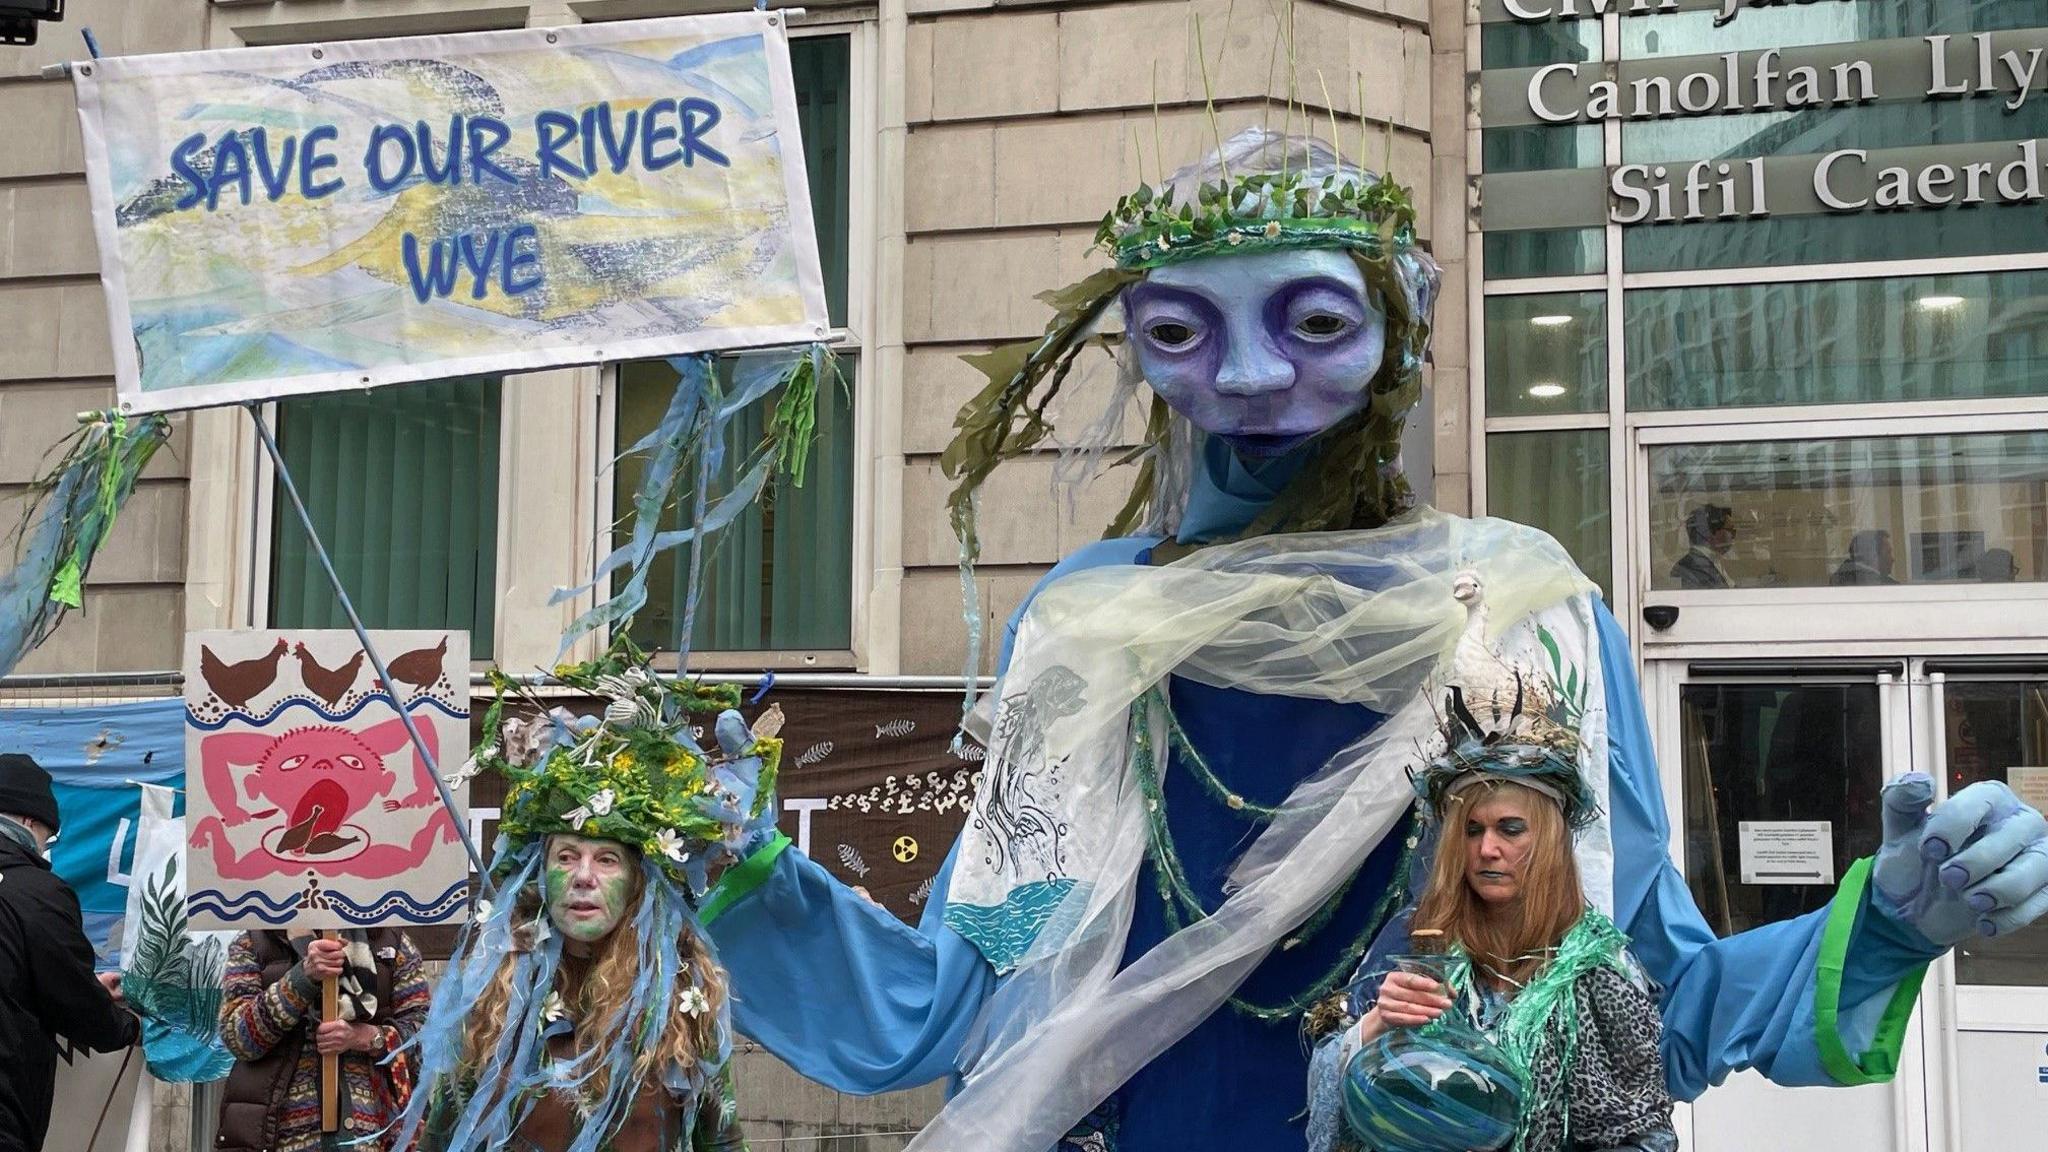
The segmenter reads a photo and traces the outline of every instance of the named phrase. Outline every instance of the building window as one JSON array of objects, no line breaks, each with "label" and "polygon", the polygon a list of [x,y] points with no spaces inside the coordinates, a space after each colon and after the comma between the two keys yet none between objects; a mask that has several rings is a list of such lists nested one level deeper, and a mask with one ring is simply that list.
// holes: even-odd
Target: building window
[{"label": "building window", "polygon": [[1668,445],[1650,449],[1651,588],[1685,588],[1863,586],[1939,583],[2002,583],[2048,579],[2048,432],[1973,434]]},{"label": "building window", "polygon": [[[1811,176],[1822,157],[1860,149],[1872,163],[2010,163],[2048,134],[2048,100],[1922,99],[1927,35],[1952,36],[1955,67],[1973,34],[2029,32],[2042,24],[2040,4],[1949,0],[1870,0],[1855,4],[1751,6],[1729,22],[1713,6],[1607,14],[1603,19],[1518,21],[1496,4],[1478,6],[1480,239],[1473,337],[1480,425],[1474,445],[1484,511],[1546,528],[1610,591],[1625,618],[1646,595],[1703,589],[1828,588],[1857,583],[1947,584],[1964,597],[1998,597],[1959,585],[2048,580],[2048,536],[2040,529],[2043,446],[2024,422],[2001,418],[2048,394],[2048,331],[2038,318],[2048,294],[2048,218],[2034,206],[1991,203],[1936,211],[1820,211]],[[1634,115],[1628,101],[1769,47],[1787,60],[1826,60],[1828,83],[1854,84],[1868,67],[1881,97],[1784,107],[1724,101],[1705,115]],[[1607,186],[1621,165],[1647,166],[1668,183],[1673,222],[1619,223],[1635,206]],[[1687,181],[1729,179],[1738,211],[1752,202],[1750,163],[1770,158],[1768,215],[1721,217],[1718,199],[1688,220]],[[1620,79],[1622,120],[1565,119],[1586,109],[1590,82]],[[1801,439],[1745,432],[1776,409],[1789,421],[1825,423]],[[1957,436],[1924,435],[1931,416],[1953,418]],[[1628,507],[1609,507],[1616,481],[1639,493]],[[1720,600],[1731,608],[1769,602],[1754,595]],[[1844,182],[1829,195],[1871,192]]]},{"label": "building window", "polygon": [[1486,440],[1488,514],[1540,528],[1554,537],[1607,598],[1612,599],[1611,537],[1607,438],[1603,429],[1491,433]]},{"label": "building window", "polygon": [[[495,618],[500,392],[497,379],[467,378],[409,385],[372,392],[337,392],[281,400],[276,407],[279,446],[317,531],[363,623],[373,629],[467,629],[474,658],[491,657]],[[347,628],[348,622],[289,502],[280,492],[273,500],[269,620],[277,628]]]},{"label": "building window", "polygon": [[[817,438],[803,489],[779,477],[756,503],[714,538],[702,562],[700,595],[690,647],[693,652],[846,652],[852,648],[854,433],[853,406],[861,364],[856,302],[848,293],[852,251],[853,37],[842,33],[793,37],[790,45],[794,83],[827,302],[844,384],[821,384],[818,395]],[[657,556],[649,572],[647,602],[630,629],[635,643],[651,650],[678,650],[687,613],[689,550],[686,546]],[[663,359],[622,363],[617,370],[616,443],[634,444],[658,423],[679,380],[676,371]],[[734,420],[728,429],[725,474],[714,480],[713,493],[724,491],[735,478],[738,464],[759,441],[779,393],[771,395]],[[642,461],[625,458],[613,471],[613,508],[627,510],[639,483]],[[693,502],[688,482],[663,514],[661,530],[680,529]],[[615,528],[614,546],[625,543],[632,528],[628,517]]]}]

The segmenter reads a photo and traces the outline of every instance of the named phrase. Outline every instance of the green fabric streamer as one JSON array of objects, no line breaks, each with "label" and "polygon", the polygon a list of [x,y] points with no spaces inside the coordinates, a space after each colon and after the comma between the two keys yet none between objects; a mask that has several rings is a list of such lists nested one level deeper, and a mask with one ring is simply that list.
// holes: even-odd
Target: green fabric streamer
[{"label": "green fabric streamer", "polygon": [[170,436],[169,418],[153,413],[133,420],[111,409],[85,421],[78,431],[58,446],[62,453],[56,464],[29,484],[27,506],[13,533],[13,568],[0,574],[0,676],[4,674],[57,627],[66,611],[82,607],[84,584],[92,562],[112,529],[119,512],[155,452]]},{"label": "green fabric streamer", "polygon": [[1814,1014],[1816,1047],[1825,1070],[1843,1087],[1890,1082],[1898,1072],[1899,1056],[1927,966],[1921,965],[1895,985],[1872,1038],[1871,1047],[1859,1056],[1850,1054],[1839,1030],[1840,992],[1848,947],[1864,900],[1873,858],[1865,857],[1855,862],[1843,877],[1831,902],[1816,963]]},{"label": "green fabric streamer", "polygon": [[[1583,975],[1602,966],[1625,972],[1626,937],[1605,914],[1589,908],[1558,945],[1554,956],[1537,977],[1514,995],[1492,1035],[1533,1094],[1535,1086],[1531,1072],[1545,1039],[1554,1032],[1560,1046],[1561,1073],[1545,1098],[1524,1097],[1514,1148],[1521,1149],[1533,1117],[1566,1111],[1571,1067],[1576,1054],[1579,1025],[1574,987]],[[1451,953],[1468,968],[1471,960],[1459,948]]]},{"label": "green fabric streamer", "polygon": [[828,377],[844,390],[848,386],[835,354],[828,346],[814,345],[809,354],[792,366],[768,427],[766,439],[775,454],[777,471],[789,477],[796,488],[804,488],[810,454],[816,439],[816,408],[821,382]]}]

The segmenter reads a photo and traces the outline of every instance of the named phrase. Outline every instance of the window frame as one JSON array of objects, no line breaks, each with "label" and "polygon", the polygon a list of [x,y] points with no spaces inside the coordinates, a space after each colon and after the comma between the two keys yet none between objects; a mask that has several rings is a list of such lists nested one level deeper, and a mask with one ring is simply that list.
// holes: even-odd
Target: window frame
[{"label": "window frame", "polygon": [[[845,323],[830,329],[825,340],[836,353],[857,359],[852,408],[854,445],[852,553],[849,576],[849,648],[690,651],[690,669],[703,672],[794,671],[859,671],[865,669],[869,647],[864,628],[872,586],[876,518],[874,452],[876,437],[875,319],[878,306],[875,179],[876,170],[878,30],[872,9],[820,10],[789,22],[791,40],[829,36],[849,37],[848,196],[848,273]],[[611,529],[619,514],[609,464],[621,447],[617,437],[620,361],[605,362],[597,392],[598,478],[593,488],[596,505],[593,522],[602,532],[595,542],[594,558],[610,553]],[[653,663],[661,670],[679,670],[675,652],[656,652]]]}]

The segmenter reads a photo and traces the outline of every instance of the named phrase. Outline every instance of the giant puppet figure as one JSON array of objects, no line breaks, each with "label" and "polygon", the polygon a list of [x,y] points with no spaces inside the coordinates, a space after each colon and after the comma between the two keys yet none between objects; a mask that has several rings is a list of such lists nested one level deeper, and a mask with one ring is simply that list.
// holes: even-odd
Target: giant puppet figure
[{"label": "giant puppet figure", "polygon": [[[1415,243],[1408,194],[1313,143],[1250,129],[1203,163],[1124,199],[1102,225],[1114,266],[1049,299],[1059,311],[1041,339],[979,359],[990,386],[964,410],[945,466],[959,479],[954,518],[972,558],[974,490],[993,467],[1049,438],[1045,403],[1094,346],[1119,355],[1117,405],[1153,393],[1136,493],[1108,537],[1061,562],[1010,625],[998,684],[970,723],[988,747],[977,799],[917,928],[905,927],[769,833],[713,890],[703,917],[734,979],[736,1025],[816,1081],[864,1094],[953,1078],[953,1097],[912,1148],[1018,1152],[1302,1147],[1303,1012],[1347,982],[1375,941],[1401,946],[1416,830],[1406,769],[1437,726],[1442,683],[1480,684],[1502,659],[1547,669],[1577,712],[1580,764],[1599,811],[1575,839],[1587,900],[1624,931],[1662,994],[1664,1058],[1673,1095],[1687,1099],[1744,1065],[1787,1085],[1855,1084],[1889,1075],[1923,965],[1972,932],[2009,933],[2048,909],[2048,826],[1999,784],[1977,784],[1932,810],[1925,777],[1887,791],[1884,848],[1848,873],[1829,909],[1716,940],[1671,861],[1661,794],[1626,640],[1589,582],[1545,534],[1498,520],[1466,520],[1414,506],[1395,458],[1402,420],[1418,394],[1437,270]],[[1120,423],[1121,407],[1067,444],[1068,464],[1100,462]],[[1501,684],[1474,708],[1511,709],[1512,685]]]}]

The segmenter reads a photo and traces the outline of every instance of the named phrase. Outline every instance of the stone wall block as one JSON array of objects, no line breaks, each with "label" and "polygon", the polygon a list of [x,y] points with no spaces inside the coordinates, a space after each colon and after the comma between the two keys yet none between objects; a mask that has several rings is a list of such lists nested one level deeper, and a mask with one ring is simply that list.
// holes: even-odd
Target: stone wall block
[{"label": "stone wall block", "polygon": [[907,26],[905,40],[905,119],[910,124],[924,123],[932,118],[934,74],[933,53],[936,24],[929,22],[912,22]]},{"label": "stone wall block", "polygon": [[1058,14],[1049,12],[1010,15],[963,17],[941,20],[933,26],[933,57],[932,116],[938,120],[1001,117],[1053,112],[1059,108],[1059,53]]},{"label": "stone wall block", "polygon": [[1051,314],[1036,295],[1079,277],[1060,278],[1068,261],[1063,234],[1056,231],[914,238],[907,247],[905,275],[905,338],[910,343],[937,341],[998,341],[1036,335]]},{"label": "stone wall block", "polygon": [[1199,97],[1200,83],[1193,70],[1193,42],[1187,5],[1147,3],[1073,9],[1060,13],[1059,64],[1059,107],[1066,111],[1146,106]]},{"label": "stone wall block", "polygon": [[[84,174],[82,138],[71,85],[64,81],[0,84],[0,123],[7,126],[8,145],[0,150],[0,178]],[[7,49],[10,54],[20,49]]]},{"label": "stone wall block", "polygon": [[[1047,454],[1008,461],[987,478],[980,491],[978,523],[981,562],[993,565],[1050,565],[1062,556],[1056,520],[1064,513],[1064,501],[1053,488],[1053,457]],[[959,551],[946,506],[955,483],[942,474],[935,460],[907,462],[904,475],[903,562],[906,567],[951,567],[957,564]]]},{"label": "stone wall block", "polygon": [[82,178],[20,184],[0,191],[0,236],[6,239],[0,247],[0,276],[33,277],[97,275],[99,269],[97,248],[93,232],[87,186]]},{"label": "stone wall block", "polygon": [[995,147],[997,128],[986,124],[923,127],[908,134],[905,149],[905,228],[911,232],[986,228],[998,223]]}]

